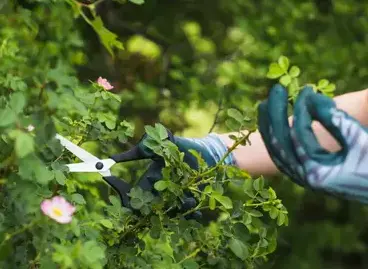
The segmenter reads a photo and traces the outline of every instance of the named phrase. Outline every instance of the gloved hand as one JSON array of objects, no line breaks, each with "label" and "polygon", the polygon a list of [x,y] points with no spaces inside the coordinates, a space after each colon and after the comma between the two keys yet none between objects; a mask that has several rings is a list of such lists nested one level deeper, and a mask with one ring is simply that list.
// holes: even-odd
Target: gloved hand
[{"label": "gloved hand", "polygon": [[[209,167],[216,165],[227,152],[227,147],[217,134],[212,133],[202,138],[186,138],[173,135],[171,131],[167,129],[168,139],[178,147],[179,151],[184,152],[184,161],[193,169],[198,170],[198,166],[197,159],[188,151],[191,149],[196,150],[202,157]],[[152,152],[144,143],[148,136],[145,134],[134,148],[127,152],[113,156],[112,157],[115,161],[120,162],[127,160],[144,159],[149,158],[153,160],[148,169],[139,180],[138,185],[144,190],[149,191],[158,196],[158,192],[153,187],[156,182],[162,178],[161,171],[165,165],[163,159]],[[184,212],[193,208],[197,205],[196,200],[188,193],[182,202],[181,211]],[[235,163],[232,152],[224,159],[224,164],[231,165]],[[197,211],[188,216],[188,218],[193,218],[199,220],[202,216],[201,212]]]},{"label": "gloved hand", "polygon": [[[270,91],[268,100],[260,104],[258,120],[259,129],[268,151],[273,161],[280,171],[287,175],[297,184],[348,199],[357,200],[364,203],[368,202],[368,129],[364,127],[356,120],[336,107],[336,105],[332,99],[321,94],[315,92],[309,87],[305,87],[299,95],[294,106],[294,113],[293,126],[289,127],[287,112],[288,93],[281,85],[275,85]],[[340,144],[342,148],[339,152],[331,153],[321,147],[311,127],[313,120],[319,121]]]}]

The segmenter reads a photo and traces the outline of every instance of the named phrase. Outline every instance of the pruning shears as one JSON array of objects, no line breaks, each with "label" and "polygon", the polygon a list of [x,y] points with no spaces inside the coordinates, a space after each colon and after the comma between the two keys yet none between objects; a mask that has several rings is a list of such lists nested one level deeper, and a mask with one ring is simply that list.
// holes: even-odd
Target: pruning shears
[{"label": "pruning shears", "polygon": [[[85,150],[59,134],[56,134],[56,137],[64,147],[84,162],[78,163],[66,164],[70,172],[95,172],[100,173],[102,177],[119,195],[123,206],[130,207],[128,194],[132,188],[132,186],[126,182],[111,174],[110,168],[117,163],[136,160],[151,159],[157,161],[150,166],[157,166],[161,165],[160,160],[161,157],[149,150],[143,145],[142,141],[146,138],[146,134],[141,138],[140,142],[131,149],[122,153],[114,155],[106,159],[100,159]],[[156,174],[152,175],[143,175],[138,186],[147,191],[154,191],[152,187],[155,181],[159,180],[161,175]],[[168,130],[168,139],[173,141],[173,134]]]}]

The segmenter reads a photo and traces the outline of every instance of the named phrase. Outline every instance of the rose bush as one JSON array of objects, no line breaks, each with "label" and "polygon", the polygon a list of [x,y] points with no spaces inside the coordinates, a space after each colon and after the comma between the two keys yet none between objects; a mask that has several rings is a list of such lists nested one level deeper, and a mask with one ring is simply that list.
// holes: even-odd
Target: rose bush
[{"label": "rose bush", "polygon": [[[153,150],[164,158],[166,163],[162,179],[154,186],[162,194],[156,197],[135,186],[129,194],[132,206],[139,214],[121,206],[117,196],[103,182],[99,175],[69,174],[64,164],[76,161],[75,156],[64,150],[55,137],[55,133],[60,133],[98,156],[108,156],[120,150],[117,143],[127,143],[134,133],[133,123],[117,118],[121,97],[111,91],[115,89],[105,77],[91,78],[91,82],[82,83],[78,78],[74,67],[79,64],[83,53],[83,43],[71,20],[64,14],[71,14],[71,7],[82,13],[82,5],[70,1],[71,6],[64,3],[54,4],[41,4],[33,11],[17,6],[16,11],[0,17],[3,27],[0,33],[1,49],[0,89],[1,167],[1,190],[0,263],[2,268],[197,268],[239,268],[252,267],[266,258],[276,248],[277,226],[287,224],[287,212],[273,190],[265,186],[262,178],[252,180],[246,172],[219,164],[215,167],[207,168],[199,155],[193,152],[201,164],[199,171],[194,171],[182,161],[182,157],[175,145],[169,145],[159,125],[147,129]],[[195,210],[208,210],[218,213],[213,222],[199,222],[186,218],[194,209],[169,216],[166,210],[182,197],[184,191],[191,191],[200,202]],[[107,50],[112,51],[111,42],[105,42],[111,35],[96,16],[94,21],[84,19],[94,26]],[[233,109],[231,126],[239,131],[247,119],[242,113]],[[228,187],[229,181],[242,191],[242,200],[229,197],[231,191]],[[129,170],[120,168],[113,171],[129,181]],[[237,139],[237,143],[246,144],[246,134]],[[204,190],[198,187],[203,183],[208,184]]]},{"label": "rose bush", "polygon": [[[167,164],[162,181],[156,187],[162,196],[155,197],[136,188],[130,196],[141,217],[121,206],[117,197],[97,174],[69,174],[62,164],[79,161],[63,149],[54,137],[57,131],[99,157],[106,157],[129,147],[149,124],[160,121],[180,131],[188,127],[187,114],[194,113],[192,107],[211,105],[216,127],[221,130],[255,129],[254,102],[265,96],[268,86],[265,77],[278,80],[296,97],[300,68],[290,65],[286,57],[277,57],[286,50],[304,67],[308,76],[339,76],[339,86],[345,86],[355,68],[328,68],[324,65],[331,56],[331,51],[315,53],[313,46],[322,50],[328,43],[327,34],[312,41],[297,28],[305,21],[314,25],[324,25],[326,18],[315,20],[317,9],[309,2],[297,7],[300,2],[284,1],[275,8],[271,2],[260,3],[266,16],[261,16],[251,1],[218,1],[203,18],[194,15],[173,26],[160,18],[176,13],[157,8],[153,27],[145,29],[146,19],[136,22],[136,12],[142,12],[149,22],[152,6],[139,1],[65,1],[27,0],[0,4],[0,149],[1,212],[0,217],[0,268],[252,268],[264,263],[276,248],[277,226],[288,224],[288,214],[273,189],[265,185],[263,178],[251,179],[246,172],[220,164],[214,168],[201,167],[200,171],[193,171],[184,165],[176,148],[163,141],[157,141],[155,151],[164,155]],[[202,223],[186,219],[187,211],[170,218],[166,213],[167,205],[180,198],[185,189],[197,195],[203,209],[222,213],[214,223]],[[146,167],[147,162],[139,161],[114,167],[113,173],[134,184]],[[314,86],[329,95],[335,87],[325,80],[321,80]],[[234,16],[222,25],[206,23],[224,15],[224,11]],[[290,15],[282,33],[268,22],[282,21],[286,13]],[[68,211],[53,201],[60,196],[75,209]],[[353,11],[345,12],[344,2],[337,0],[336,9],[347,18]],[[210,185],[206,190],[199,190],[197,181],[190,180],[194,175]],[[337,53],[343,65],[351,59],[342,47]],[[247,9],[248,22],[237,12],[242,9]],[[58,223],[58,218],[65,213],[69,223]],[[235,139],[246,144],[246,134]],[[293,46],[289,48],[287,40],[293,37]],[[152,139],[161,128],[152,129]],[[131,24],[119,21],[120,16],[126,18]],[[363,56],[357,53],[357,60],[365,62]],[[365,68],[356,75],[364,78]],[[178,3],[177,13],[184,7]],[[258,23],[249,28],[249,21]],[[196,20],[206,20],[201,26]],[[45,203],[53,206],[45,209]]]}]

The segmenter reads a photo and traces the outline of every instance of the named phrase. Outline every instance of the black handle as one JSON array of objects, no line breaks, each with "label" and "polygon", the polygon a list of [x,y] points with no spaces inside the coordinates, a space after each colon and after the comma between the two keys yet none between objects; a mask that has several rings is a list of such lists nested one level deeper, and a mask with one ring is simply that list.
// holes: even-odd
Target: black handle
[{"label": "black handle", "polygon": [[[130,161],[136,160],[151,159],[157,161],[161,159],[162,159],[162,157],[157,155],[150,149],[145,145],[144,144],[144,140],[149,136],[145,133],[141,138],[139,142],[131,149],[122,153],[111,156],[111,160],[112,158],[116,163]],[[175,141],[174,136],[171,131],[166,128],[166,130],[168,134],[168,140],[169,140],[175,143]]]},{"label": "black handle", "polygon": [[131,185],[118,178],[114,176],[107,176],[102,178],[119,194],[121,201],[122,205],[129,208],[130,206],[128,194],[130,191],[132,187]]}]

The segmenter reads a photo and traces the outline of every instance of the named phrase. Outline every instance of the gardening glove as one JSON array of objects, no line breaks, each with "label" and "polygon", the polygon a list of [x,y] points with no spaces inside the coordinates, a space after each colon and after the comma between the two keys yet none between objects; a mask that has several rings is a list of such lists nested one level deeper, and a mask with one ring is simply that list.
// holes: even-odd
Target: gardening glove
[{"label": "gardening glove", "polygon": [[[294,108],[293,126],[289,127],[287,114],[288,96],[286,89],[277,84],[270,91],[268,100],[260,104],[258,120],[259,129],[271,158],[280,171],[288,176],[299,185],[351,200],[356,200],[364,203],[368,202],[368,129],[362,126],[358,121],[336,107],[335,102],[330,98],[318,93],[314,93],[312,87],[305,87],[298,96]],[[339,152],[331,153],[321,147],[312,129],[312,120],[319,121],[340,144],[342,148]]]},{"label": "gardening glove", "polygon": [[[196,158],[188,151],[191,149],[196,150],[207,164],[209,167],[214,166],[218,163],[227,152],[227,148],[225,144],[217,134],[212,133],[202,138],[187,138],[176,136],[174,136],[170,130],[166,129],[168,135],[168,139],[177,146],[180,152],[184,152],[184,161],[193,169],[198,170],[198,163]],[[148,169],[139,180],[138,185],[144,190],[149,191],[158,196],[158,192],[153,187],[156,182],[162,178],[161,171],[165,166],[164,160],[145,145],[145,140],[149,137],[145,133],[138,143],[136,147],[127,152],[116,155],[112,157],[115,161],[120,162],[126,159],[132,160],[135,159],[145,159],[149,158],[153,160]],[[181,209],[185,211],[189,210],[197,205],[196,200],[188,193],[184,199],[183,198]],[[230,165],[234,165],[235,161],[232,152],[224,159],[224,164]],[[190,218],[201,219],[201,212],[197,211],[187,217]]]}]

